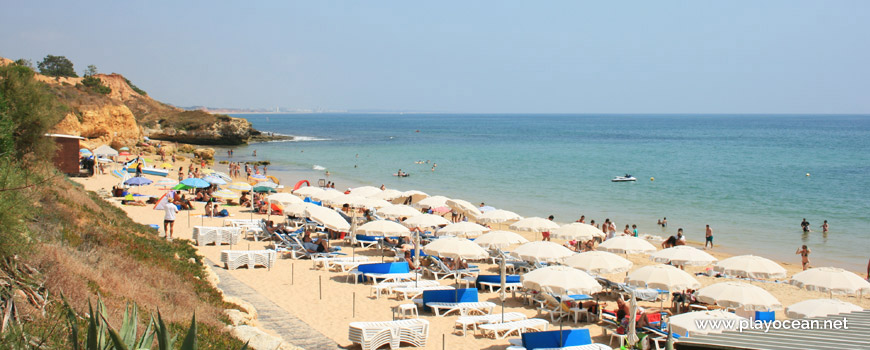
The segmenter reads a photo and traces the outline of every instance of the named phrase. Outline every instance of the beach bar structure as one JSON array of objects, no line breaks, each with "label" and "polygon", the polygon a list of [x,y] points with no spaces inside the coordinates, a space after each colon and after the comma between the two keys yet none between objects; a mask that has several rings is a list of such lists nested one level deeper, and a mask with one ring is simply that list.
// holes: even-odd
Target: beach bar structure
[{"label": "beach bar structure", "polygon": [[83,137],[70,135],[58,134],[46,134],[45,136],[53,139],[58,147],[53,158],[54,165],[62,172],[69,175],[80,176],[80,171],[79,155],[80,147],[80,140],[84,139]]},{"label": "beach bar structure", "polygon": [[[747,329],[732,331],[727,331],[717,334],[694,335],[677,339],[674,345],[676,350],[725,349],[770,350],[813,349],[819,350],[852,349],[870,349],[870,310],[852,312],[805,319],[790,319],[776,321],[790,323],[789,329],[772,327],[766,333],[764,328],[760,329]],[[793,321],[802,322],[806,321],[811,322],[818,321],[819,326],[811,328],[791,326]],[[842,328],[844,318],[847,329]]]}]

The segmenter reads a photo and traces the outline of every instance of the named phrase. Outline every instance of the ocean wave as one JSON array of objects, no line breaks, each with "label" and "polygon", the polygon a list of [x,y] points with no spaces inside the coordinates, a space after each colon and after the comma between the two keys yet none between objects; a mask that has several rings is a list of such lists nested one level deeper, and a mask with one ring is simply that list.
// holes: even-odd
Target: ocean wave
[{"label": "ocean wave", "polygon": [[322,166],[318,165],[314,165],[313,168],[313,170],[318,170],[323,171],[321,170],[326,170],[326,168]]},{"label": "ocean wave", "polygon": [[270,133],[274,135],[288,137],[291,139],[279,140],[273,140],[269,142],[301,142],[322,141],[330,141],[333,139],[310,136],[303,136],[291,135],[276,133]]}]

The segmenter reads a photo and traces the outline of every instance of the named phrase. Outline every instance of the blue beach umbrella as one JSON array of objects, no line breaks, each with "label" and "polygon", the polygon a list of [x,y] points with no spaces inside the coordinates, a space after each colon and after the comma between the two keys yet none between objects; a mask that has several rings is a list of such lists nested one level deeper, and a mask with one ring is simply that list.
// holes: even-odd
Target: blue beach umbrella
[{"label": "blue beach umbrella", "polygon": [[80,154],[85,155],[91,155],[92,153],[91,151],[85,148],[81,148],[83,149],[80,149]]},{"label": "blue beach umbrella", "polygon": [[224,185],[228,183],[224,180],[216,176],[209,175],[204,177],[205,178],[202,179],[211,184],[218,185]]},{"label": "blue beach umbrella", "polygon": [[181,181],[181,184],[183,184],[190,187],[197,188],[206,188],[211,186],[208,182],[202,179],[198,178],[188,178]]},{"label": "blue beach umbrella", "polygon": [[123,182],[125,183],[124,184],[131,186],[139,186],[148,185],[152,183],[153,181],[148,179],[144,177],[133,177]]}]

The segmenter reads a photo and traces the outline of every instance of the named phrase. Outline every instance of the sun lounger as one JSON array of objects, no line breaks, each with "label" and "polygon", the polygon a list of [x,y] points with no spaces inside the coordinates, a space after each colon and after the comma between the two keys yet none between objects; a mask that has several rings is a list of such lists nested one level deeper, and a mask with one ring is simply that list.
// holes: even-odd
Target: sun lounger
[{"label": "sun lounger", "polygon": [[425,348],[428,339],[429,329],[429,321],[421,319],[410,319],[405,320],[378,322],[351,322],[349,326],[349,334],[348,338],[351,342],[360,344],[363,350],[376,349],[388,343],[391,349],[399,348],[400,343],[406,343],[418,348]]},{"label": "sun lounger", "polygon": [[[478,275],[475,281],[478,288],[485,287],[489,288],[490,292],[500,292],[501,282],[500,275]],[[520,275],[506,275],[506,282],[505,286],[508,290],[513,292],[517,289],[522,288],[522,284],[520,281]]]},{"label": "sun lounger", "polygon": [[397,300],[403,300],[416,298],[426,291],[429,290],[452,290],[456,288],[449,286],[444,286],[436,285],[438,286],[416,287],[412,286],[392,288],[392,292],[396,294]]},{"label": "sun lounger", "polygon": [[506,349],[511,350],[553,350],[557,349],[564,350],[610,350],[610,347],[602,344],[593,344],[589,329],[584,328],[582,329],[572,329],[522,333],[521,340],[517,341],[513,339],[509,340],[512,345]]},{"label": "sun lounger", "polygon": [[502,339],[513,333],[519,335],[529,329],[534,329],[542,331],[546,331],[548,328],[550,323],[546,320],[535,318],[494,324],[484,324],[479,326],[479,328],[484,335],[488,337],[490,336],[495,339]]},{"label": "sun lounger", "polygon": [[[445,316],[450,313],[456,311],[462,316],[466,316],[472,313],[490,314],[497,305],[491,302],[456,302],[452,303],[438,302],[432,302],[424,304],[435,312],[435,316]],[[439,310],[447,310],[442,313]]]},{"label": "sun lounger", "polygon": [[373,281],[382,280],[381,282],[397,282],[416,278],[416,273],[410,273],[408,262],[402,262],[362,264],[355,269],[349,272],[349,277],[353,277],[355,284],[361,277],[366,278],[371,278]]},{"label": "sun lounger", "polygon": [[194,226],[193,231],[192,238],[198,246],[202,246],[213,243],[216,245],[220,245],[224,243],[233,244],[237,243],[241,235],[241,229],[236,227],[218,227]]},{"label": "sun lounger", "polygon": [[479,324],[493,324],[505,322],[509,322],[523,320],[528,318],[524,314],[517,312],[509,312],[502,314],[496,314],[472,316],[463,316],[458,318],[455,323],[461,330],[463,336],[470,325],[476,332]]},{"label": "sun lounger", "polygon": [[275,250],[260,250],[252,251],[230,250],[225,250],[221,252],[221,260],[227,269],[232,270],[245,265],[250,269],[252,269],[257,265],[261,265],[270,268],[274,262],[277,254]]},{"label": "sun lounger", "polygon": [[411,287],[425,287],[440,286],[440,283],[438,281],[426,280],[421,280],[416,282],[412,281],[404,282],[388,282],[380,283],[372,285],[371,289],[375,294],[378,299],[381,293],[391,294],[394,288]]},{"label": "sun lounger", "polygon": [[360,263],[368,261],[368,257],[364,256],[349,257],[347,256],[322,256],[320,257],[316,257],[312,259],[315,268],[320,269],[324,268],[329,269],[334,269],[336,263],[347,262],[356,262]]},{"label": "sun lounger", "polygon": [[431,255],[430,258],[434,263],[434,265],[430,265],[426,270],[432,274],[437,279],[442,279],[453,276],[457,280],[464,276],[470,276],[472,277],[479,273],[479,268],[471,266],[466,269],[451,269],[440,259]]}]

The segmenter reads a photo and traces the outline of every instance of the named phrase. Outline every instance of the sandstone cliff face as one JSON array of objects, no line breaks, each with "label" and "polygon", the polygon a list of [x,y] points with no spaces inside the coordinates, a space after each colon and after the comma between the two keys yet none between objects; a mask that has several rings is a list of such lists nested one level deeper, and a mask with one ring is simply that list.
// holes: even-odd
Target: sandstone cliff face
[{"label": "sandstone cliff face", "polygon": [[57,133],[77,135],[86,138],[82,143],[83,147],[92,149],[106,144],[116,148],[126,146],[132,146],[142,139],[143,134],[129,108],[123,105],[87,105],[85,106],[77,106],[74,111],[66,114],[63,120],[54,127],[53,132]]}]

